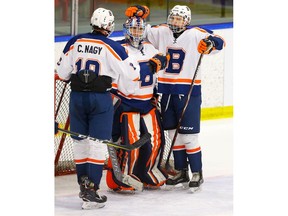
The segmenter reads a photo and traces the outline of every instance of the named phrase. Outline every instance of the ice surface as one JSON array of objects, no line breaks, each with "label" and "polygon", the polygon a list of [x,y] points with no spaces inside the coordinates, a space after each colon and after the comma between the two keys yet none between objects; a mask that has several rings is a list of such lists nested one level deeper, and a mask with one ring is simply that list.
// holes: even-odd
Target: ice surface
[{"label": "ice surface", "polygon": [[88,216],[92,215],[115,216],[196,216],[233,216],[233,119],[222,119],[218,120],[201,121],[200,143],[202,150],[203,167],[204,183],[201,190],[193,194],[187,190],[181,188],[169,191],[163,190],[146,190],[129,195],[125,194],[119,194],[109,191],[105,182],[105,171],[100,185],[101,193],[107,196],[108,200],[105,207],[101,209],[85,210],[81,209],[82,202],[78,195],[79,189],[76,180],[76,175],[71,175],[55,177],[55,216]]}]

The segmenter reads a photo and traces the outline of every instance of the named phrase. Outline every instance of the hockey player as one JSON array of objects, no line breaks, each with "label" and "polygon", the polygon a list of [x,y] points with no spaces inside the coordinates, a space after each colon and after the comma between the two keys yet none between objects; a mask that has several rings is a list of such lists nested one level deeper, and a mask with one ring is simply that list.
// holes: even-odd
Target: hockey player
[{"label": "hockey player", "polygon": [[[123,86],[122,91],[126,94],[132,94],[138,87],[138,82],[136,82],[140,77],[140,65],[127,55],[126,51],[119,43],[107,38],[114,30],[114,17],[112,12],[104,8],[98,8],[93,13],[91,20],[92,32],[75,36],[68,41],[57,64],[57,72],[60,78],[71,81],[71,89],[69,109],[70,125],[71,131],[82,134],[91,136],[101,140],[111,140],[113,117],[113,107],[111,94],[112,80],[117,80],[120,75],[131,81],[125,84],[118,83]],[[76,165],[77,179],[80,189],[79,197],[84,201],[82,208],[85,209],[103,207],[108,197],[99,194],[99,187],[102,176],[103,168],[106,157],[107,147],[99,142],[72,136],[73,140],[73,146],[74,160]]]},{"label": "hockey player", "polygon": [[[115,95],[121,99],[121,104],[116,110],[114,117],[113,130],[113,137],[114,141],[120,139],[125,143],[132,143],[139,139],[141,133],[150,132],[152,141],[147,143],[139,149],[130,151],[118,150],[118,157],[120,162],[120,166],[123,173],[130,176],[143,183],[145,188],[158,188],[165,183],[167,176],[159,170],[160,162],[160,156],[163,145],[163,131],[160,124],[158,110],[151,103],[156,82],[156,74],[151,74],[149,66],[147,64],[154,55],[158,55],[159,51],[155,49],[151,43],[143,40],[144,31],[146,26],[145,20],[139,17],[129,17],[123,25],[125,39],[119,41],[126,50],[129,56],[137,60],[142,67],[140,71],[139,89],[133,94],[125,94],[122,90],[121,86],[113,85]],[[106,179],[108,187],[116,191],[125,191],[134,190],[134,188],[121,183],[114,177],[110,165]],[[163,55],[164,61],[163,69],[166,63],[166,59]]]},{"label": "hockey player", "polygon": [[[215,53],[222,49],[225,45],[224,41],[221,37],[214,35],[212,31],[196,27],[194,28],[189,28],[191,20],[191,11],[189,7],[180,5],[175,5],[170,12],[166,24],[154,26],[147,25],[147,38],[160,52],[169,53],[171,58],[166,69],[158,73],[158,93],[162,93],[161,104],[161,112],[164,130],[168,130],[171,141],[174,136],[176,128],[188,97],[188,94],[195,71],[201,54],[209,54]],[[174,164],[179,173],[173,177],[167,179],[166,186],[173,186],[179,183],[189,183],[190,190],[193,192],[197,190],[203,182],[202,167],[202,157],[201,148],[198,141],[198,136],[200,132],[201,85],[201,69],[200,69],[195,80],[192,93],[186,110],[180,125],[177,138],[173,147]],[[136,5],[128,8],[125,12],[126,16],[146,16],[150,12],[143,6]],[[189,180],[188,169],[188,163],[192,172],[192,178]]]}]

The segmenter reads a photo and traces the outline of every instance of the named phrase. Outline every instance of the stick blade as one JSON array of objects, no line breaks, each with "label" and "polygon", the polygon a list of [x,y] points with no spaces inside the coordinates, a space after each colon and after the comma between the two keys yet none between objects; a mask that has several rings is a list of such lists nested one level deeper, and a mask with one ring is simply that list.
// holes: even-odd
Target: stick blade
[{"label": "stick blade", "polygon": [[133,145],[133,150],[134,148],[138,148],[142,146],[149,141],[150,141],[151,135],[150,133],[145,133],[145,134],[141,136],[139,140],[138,140],[134,143],[133,143],[132,147]]}]

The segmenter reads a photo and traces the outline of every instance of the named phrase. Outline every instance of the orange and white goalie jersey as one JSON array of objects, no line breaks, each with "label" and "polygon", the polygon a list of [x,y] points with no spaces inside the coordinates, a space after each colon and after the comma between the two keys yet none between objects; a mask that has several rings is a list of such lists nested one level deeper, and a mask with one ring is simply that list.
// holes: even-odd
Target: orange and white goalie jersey
[{"label": "orange and white goalie jersey", "polygon": [[[215,52],[214,53],[223,48],[224,42],[222,38],[218,36],[214,35],[212,31],[202,29],[197,27],[188,29],[183,32],[178,38],[174,38],[173,33],[169,28],[167,24],[163,24],[151,27],[151,25],[147,25],[146,32],[146,36],[149,41],[162,53],[170,53],[170,58],[169,63],[165,69],[158,72],[158,92],[168,94],[188,94],[191,83],[200,55],[197,49],[199,42],[203,39],[212,36],[215,41],[217,46],[216,46],[211,53]],[[193,93],[192,94],[196,95],[201,94],[201,68],[200,68],[197,75],[196,79],[194,83]]]},{"label": "orange and white goalie jersey", "polygon": [[138,82],[138,87],[133,94],[126,94],[122,91],[130,81],[126,79],[122,76],[119,76],[117,80],[113,81],[113,91],[117,96],[121,98],[122,103],[124,103],[138,110],[143,110],[148,111],[152,108],[150,101],[153,96],[153,93],[156,82],[156,75],[152,74],[148,65],[149,59],[153,57],[155,54],[159,53],[150,42],[143,42],[140,51],[127,43],[123,40],[119,41],[126,50],[130,58],[132,58],[139,63],[140,67],[140,79]]}]

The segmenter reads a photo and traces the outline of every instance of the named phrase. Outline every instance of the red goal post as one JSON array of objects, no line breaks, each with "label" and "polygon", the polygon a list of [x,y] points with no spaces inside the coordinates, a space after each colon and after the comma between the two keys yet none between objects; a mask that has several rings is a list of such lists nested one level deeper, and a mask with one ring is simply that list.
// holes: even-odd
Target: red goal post
[{"label": "red goal post", "polygon": [[[64,133],[58,133],[54,138],[54,151],[55,157],[54,164],[55,176],[64,175],[69,174],[76,173],[76,169],[74,161],[73,150],[73,143],[71,137]],[[54,84],[54,115],[55,121],[59,123],[59,127],[63,128],[68,130],[70,125],[69,112],[69,102],[71,89],[69,84],[60,79],[58,75],[55,73]]]}]

